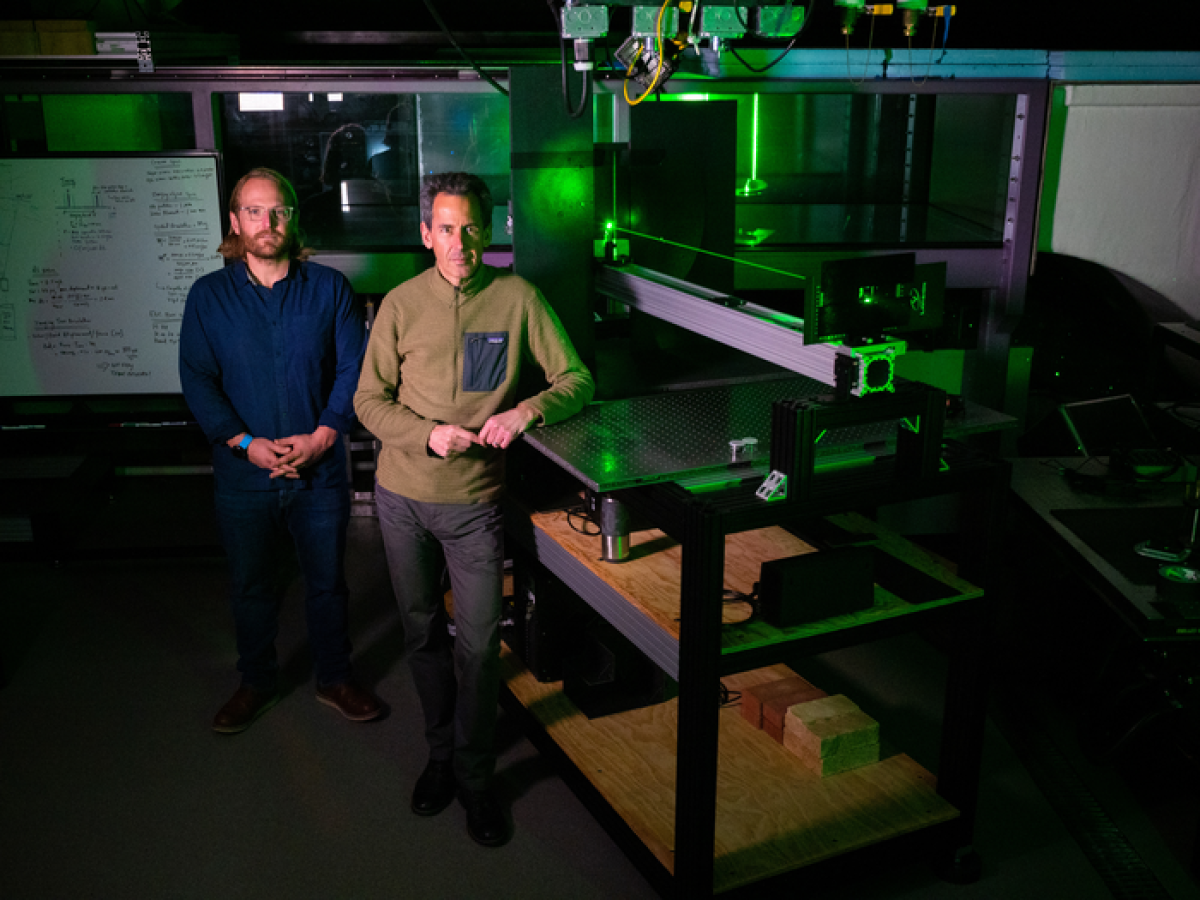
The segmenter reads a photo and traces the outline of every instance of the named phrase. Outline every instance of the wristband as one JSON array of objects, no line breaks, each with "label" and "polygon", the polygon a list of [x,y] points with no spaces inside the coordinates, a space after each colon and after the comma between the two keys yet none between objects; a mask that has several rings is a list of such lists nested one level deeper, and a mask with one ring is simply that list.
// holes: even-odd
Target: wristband
[{"label": "wristband", "polygon": [[243,460],[248,459],[248,449],[254,439],[248,432],[238,444],[230,448],[232,453],[238,458]]}]

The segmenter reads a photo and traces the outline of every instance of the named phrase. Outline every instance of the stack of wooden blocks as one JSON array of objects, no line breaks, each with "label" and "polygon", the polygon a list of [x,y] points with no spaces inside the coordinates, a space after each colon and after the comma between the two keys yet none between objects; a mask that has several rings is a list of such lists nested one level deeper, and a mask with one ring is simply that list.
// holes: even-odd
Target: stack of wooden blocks
[{"label": "stack of wooden blocks", "polygon": [[0,56],[29,56],[96,55],[94,24],[83,20],[2,20],[0,24]]},{"label": "stack of wooden blocks", "polygon": [[844,695],[830,696],[799,675],[743,688],[740,706],[743,717],[797,755],[805,765],[823,777],[879,761],[879,725]]},{"label": "stack of wooden blocks", "polygon": [[878,723],[859,709],[856,704],[844,695],[834,695],[789,707],[785,723],[784,746],[800,757],[805,764],[823,777],[878,762],[880,755]]}]

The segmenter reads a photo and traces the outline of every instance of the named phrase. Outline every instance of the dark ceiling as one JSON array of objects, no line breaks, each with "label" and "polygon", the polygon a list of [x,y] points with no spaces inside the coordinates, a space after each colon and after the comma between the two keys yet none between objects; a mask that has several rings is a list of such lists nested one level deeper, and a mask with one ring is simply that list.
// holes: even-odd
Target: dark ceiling
[{"label": "dark ceiling", "polygon": [[[221,35],[221,48],[236,46],[236,57],[243,63],[323,62],[434,63],[461,64],[461,58],[438,24],[439,17],[461,46],[482,62],[501,65],[523,60],[558,58],[556,11],[564,0],[292,0],[270,3],[249,3],[244,0],[5,0],[3,18],[86,18],[100,31],[150,30],[152,36],[195,37],[190,41],[198,55],[205,56],[204,41],[216,47],[213,36]],[[1194,0],[1141,4],[1109,0],[964,0],[958,3],[945,41],[948,49],[1104,51],[1200,51],[1200,4]],[[797,48],[845,48],[840,9],[831,0],[807,0],[808,22],[796,44]],[[899,16],[859,19],[850,47],[904,48]],[[609,0],[612,20],[608,42],[613,49],[629,34],[631,0]],[[925,17],[913,42],[914,51],[944,41],[939,19]],[[740,39],[735,47],[782,48],[786,42]],[[655,5],[655,0],[635,0],[641,5]]]},{"label": "dark ceiling", "polygon": [[[449,46],[423,0],[354,0],[342,4],[321,0],[294,0],[286,4],[248,4],[241,0],[184,0],[172,10],[173,19],[207,30],[239,35],[243,61],[257,57],[344,58],[381,56],[427,60]],[[967,0],[957,4],[946,46],[964,49],[1116,50],[1200,50],[1200,3],[1182,2],[1144,5],[1087,0],[1027,0],[1005,3],[1000,0]],[[503,57],[502,50],[556,49],[553,14],[546,0],[429,0],[462,46]],[[842,48],[846,41],[840,31],[840,13],[831,0],[810,0],[810,22],[797,47]],[[876,19],[873,46],[904,47],[897,17]],[[628,10],[615,7],[609,41],[615,46],[628,31]],[[851,39],[851,47],[867,47],[871,24],[863,19]],[[932,19],[924,19],[913,46],[928,46],[934,35]],[[783,42],[760,42],[760,46],[781,46]],[[754,46],[752,40],[738,46]]]}]

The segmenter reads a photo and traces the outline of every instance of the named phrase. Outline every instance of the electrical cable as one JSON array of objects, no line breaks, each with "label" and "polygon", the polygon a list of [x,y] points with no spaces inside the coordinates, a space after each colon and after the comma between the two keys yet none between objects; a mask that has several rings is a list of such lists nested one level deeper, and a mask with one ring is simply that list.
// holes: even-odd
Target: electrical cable
[{"label": "electrical cable", "polygon": [[[733,46],[729,47],[730,53],[748,70],[754,73],[759,74],[766,72],[782,61],[793,48],[800,35],[808,27],[811,12],[816,8],[815,0],[811,0],[805,10],[805,17],[799,29],[790,39],[780,56],[765,66],[760,68],[752,66],[746,62]],[[739,20],[743,27],[749,30],[748,24],[742,16],[742,7],[735,7]]]},{"label": "electrical cable", "polygon": [[587,71],[581,72],[583,80],[581,95],[579,103],[576,109],[572,109],[568,93],[568,72],[566,56],[566,39],[562,37],[561,7],[556,8],[552,0],[547,0],[547,6],[554,18],[560,41],[560,55],[562,79],[562,96],[565,111],[570,119],[578,119],[585,110],[590,96],[590,87],[591,79]]},{"label": "electrical cable", "polygon": [[442,19],[433,5],[432,0],[423,0],[425,6],[437,25],[453,46],[463,58],[480,76],[486,80],[498,91],[505,96],[509,96],[509,91],[504,88],[481,68],[466,52],[458,43]]},{"label": "electrical cable", "polygon": [[760,610],[759,597],[756,582],[755,590],[748,594],[732,589],[726,589],[723,593],[723,605],[728,606],[741,603],[746,604],[750,609],[750,613],[744,619],[723,623],[727,625],[739,625],[750,621],[760,616]]},{"label": "electrical cable", "polygon": [[[656,21],[655,36],[656,48],[658,55],[658,66],[653,80],[644,92],[638,96],[636,100],[630,99],[628,92],[628,76],[623,87],[624,96],[629,106],[636,106],[655,90],[664,68],[664,56],[662,40],[662,27],[663,17],[672,0],[664,0]],[[634,63],[640,54],[640,48],[639,53],[635,55]],[[628,72],[633,70],[633,61]]]},{"label": "electrical cable", "polygon": [[630,78],[630,74],[636,64],[642,53],[644,48],[639,46],[626,71],[625,77],[623,81],[623,93],[626,101],[631,105],[635,105],[628,95],[628,85]]},{"label": "electrical cable", "polygon": [[[598,524],[583,504],[566,509],[567,523],[570,528],[580,534],[591,536],[598,536],[602,533]],[[584,523],[583,527],[575,526],[574,519],[581,519]],[[590,531],[586,528],[588,524],[595,526],[596,531]]]},{"label": "electrical cable", "polygon": [[871,13],[871,20],[869,32],[866,59],[862,77],[856,81],[851,73],[850,48],[850,37],[848,33],[846,37],[847,71],[847,76],[852,84],[863,84],[866,80],[870,65],[870,56],[873,45],[873,36],[876,16]]},{"label": "electrical cable", "polygon": [[[588,107],[588,101],[592,94],[592,76],[585,70],[579,73],[583,80],[582,90],[580,92],[580,102],[575,109],[571,109],[571,102],[568,96],[568,74],[566,74],[566,40],[563,36],[562,6],[554,18],[558,26],[558,52],[559,58],[563,65],[563,108],[570,119],[578,119]],[[547,0],[547,5],[551,5],[551,12],[555,12],[551,0]]]},{"label": "electrical cable", "polygon": [[[910,70],[910,79],[912,83],[919,86],[923,85],[927,82],[932,70],[932,66],[937,38],[937,30],[936,23],[932,30],[932,34],[930,50],[926,73],[918,83],[911,73],[915,68],[912,57],[912,39],[911,34],[908,38],[908,50]],[[943,50],[946,48],[943,43]]]}]

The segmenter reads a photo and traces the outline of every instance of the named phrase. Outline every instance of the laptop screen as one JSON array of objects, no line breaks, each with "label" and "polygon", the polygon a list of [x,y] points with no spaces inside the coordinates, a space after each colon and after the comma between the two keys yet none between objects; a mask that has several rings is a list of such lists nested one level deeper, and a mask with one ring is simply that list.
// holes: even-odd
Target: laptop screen
[{"label": "laptop screen", "polygon": [[1108,398],[1061,405],[1060,411],[1081,452],[1087,456],[1111,456],[1116,453],[1158,448],[1159,444],[1132,395],[1125,394]]}]

